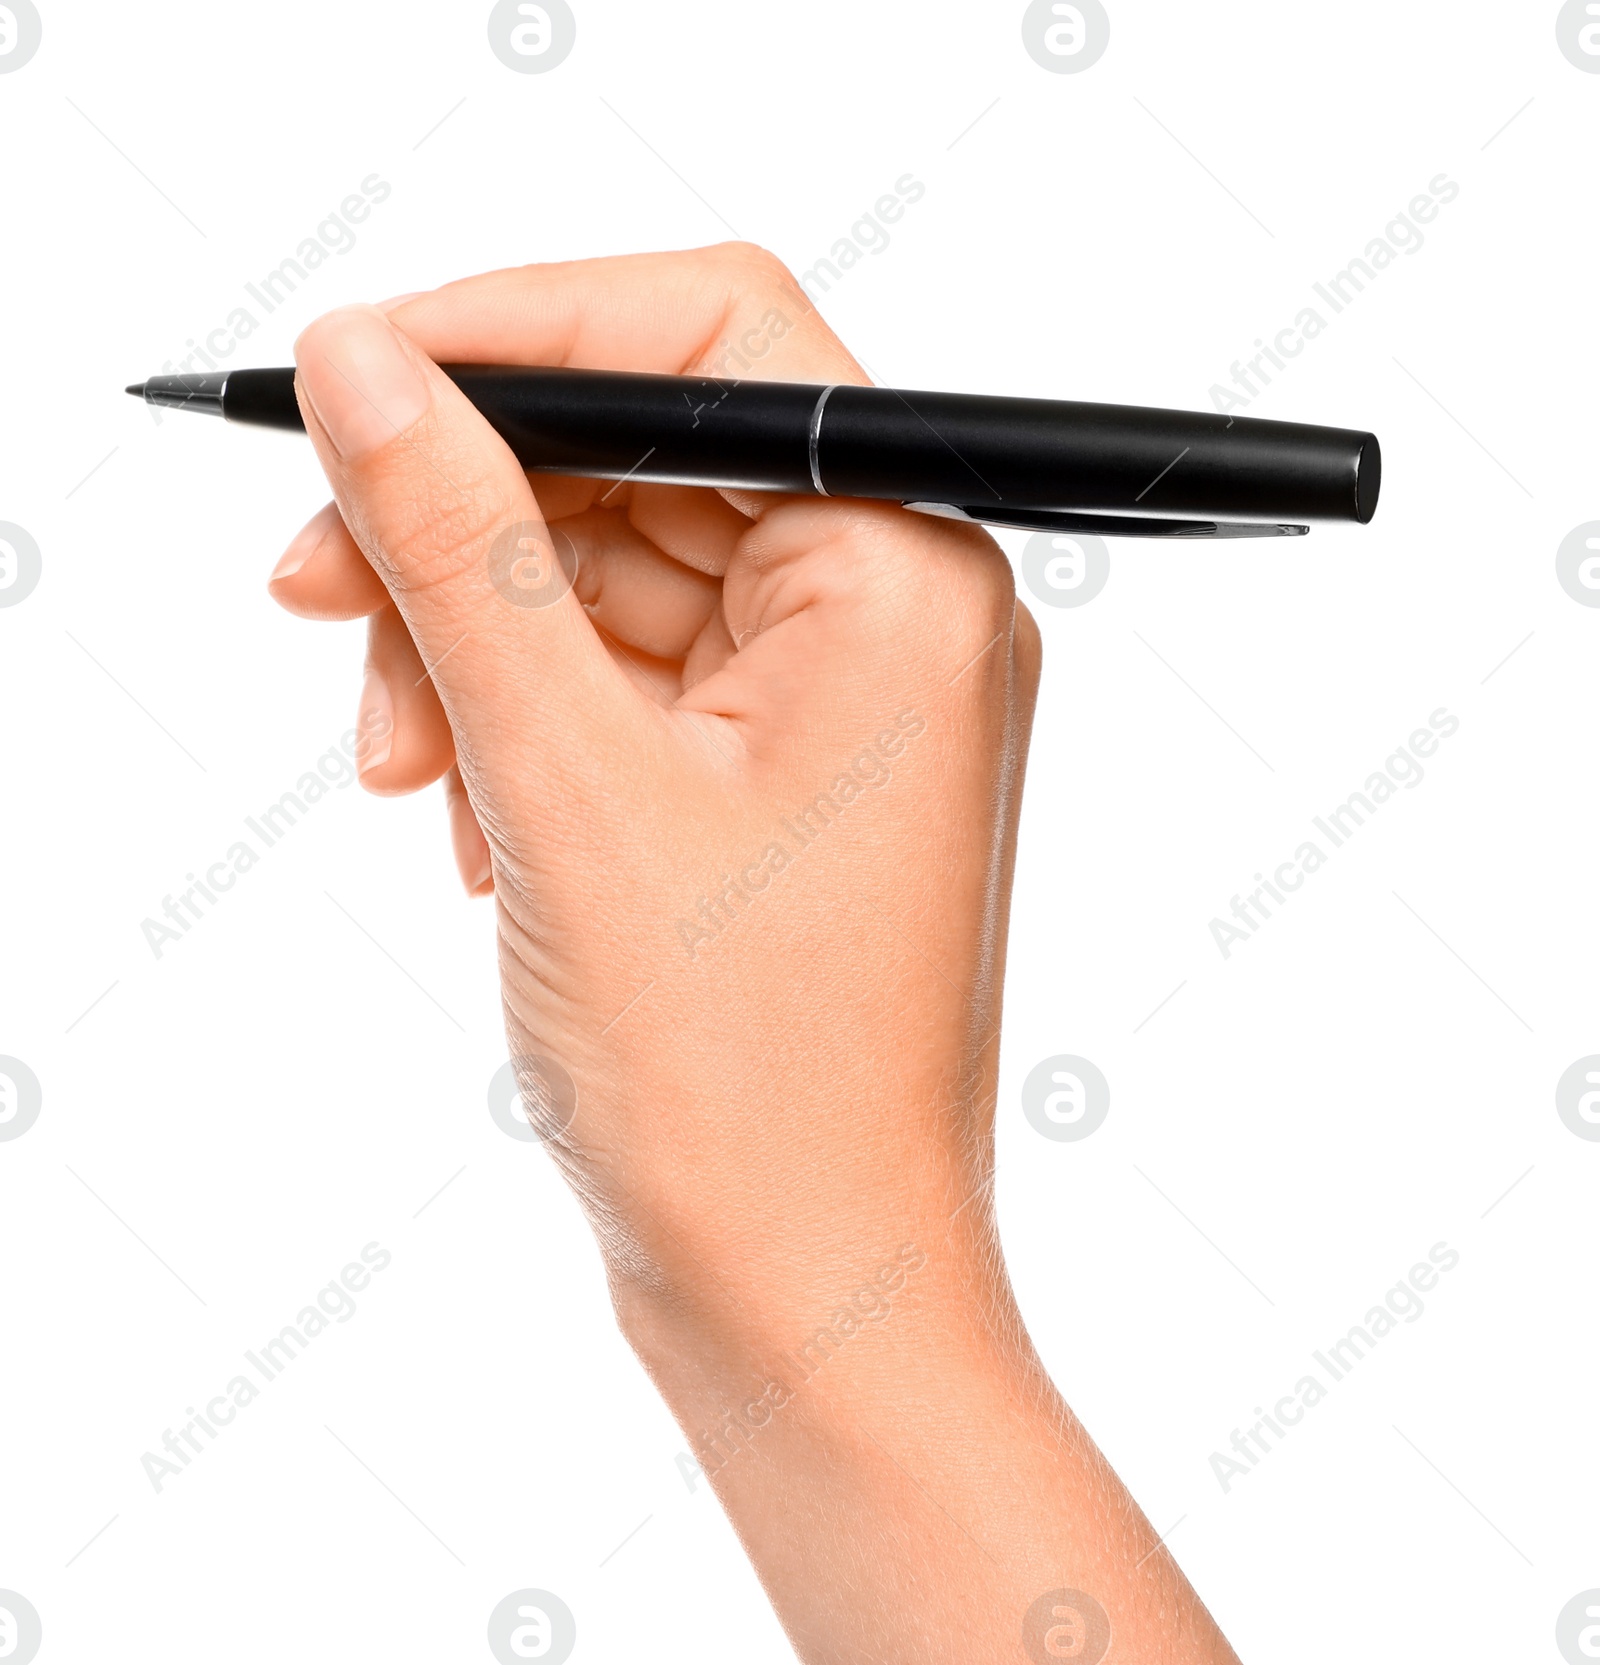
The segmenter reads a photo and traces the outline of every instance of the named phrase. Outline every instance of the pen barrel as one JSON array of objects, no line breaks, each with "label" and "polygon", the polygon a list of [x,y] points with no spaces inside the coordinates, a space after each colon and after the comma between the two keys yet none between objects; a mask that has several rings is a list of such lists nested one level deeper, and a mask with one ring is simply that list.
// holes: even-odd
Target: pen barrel
[{"label": "pen barrel", "polygon": [[[1375,437],[1356,431],[1205,413],[1003,397],[546,367],[447,364],[443,369],[497,430],[526,470],[581,476],[954,505],[980,518],[985,508],[1247,521],[1371,520],[1380,487],[1381,458]],[[215,378],[229,419],[281,427],[301,427],[291,369],[238,370]]]},{"label": "pen barrel", "polygon": [[818,446],[821,480],[832,495],[882,495],[881,482],[894,481],[893,496],[906,501],[960,502],[978,513],[988,503],[1033,510],[1068,509],[1116,514],[1274,520],[1370,520],[1377,502],[1381,461],[1376,438],[1357,431],[1210,414],[1096,404],[840,386],[828,398]]},{"label": "pen barrel", "polygon": [[810,422],[822,389],[812,385],[614,372],[447,365],[444,371],[483,412],[527,470],[593,477],[809,493],[814,490],[810,461]]}]

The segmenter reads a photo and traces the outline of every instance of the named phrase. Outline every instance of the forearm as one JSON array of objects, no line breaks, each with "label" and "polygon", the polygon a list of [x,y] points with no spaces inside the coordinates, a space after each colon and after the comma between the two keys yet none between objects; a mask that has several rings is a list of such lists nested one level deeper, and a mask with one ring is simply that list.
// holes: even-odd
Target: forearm
[{"label": "forearm", "polygon": [[[807,1309],[721,1324],[649,1302],[625,1303],[625,1326],[726,1508],[802,1660],[961,1663],[992,1659],[1097,1660],[1102,1611],[1120,1657],[1151,1665],[1216,1665],[1236,1658],[1128,1493],[1059,1397],[1033,1354],[1003,1280],[978,1270],[964,1248],[886,1241],[856,1267],[821,1278]],[[721,1291],[701,1308],[716,1311]]]}]

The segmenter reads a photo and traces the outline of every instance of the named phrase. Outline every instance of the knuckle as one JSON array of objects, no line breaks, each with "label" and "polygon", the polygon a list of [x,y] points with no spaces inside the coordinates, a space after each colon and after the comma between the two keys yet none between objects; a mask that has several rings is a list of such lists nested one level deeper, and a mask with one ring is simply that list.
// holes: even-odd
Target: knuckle
[{"label": "knuckle", "polygon": [[1031,609],[1017,600],[1014,615],[1015,620],[1014,629],[1015,651],[1020,663],[1036,672],[1042,660],[1043,652],[1042,634],[1036,618]]},{"label": "knuckle", "polygon": [[998,543],[988,532],[979,530],[974,538],[976,558],[973,563],[973,580],[989,603],[996,617],[1009,619],[1014,611],[1016,599],[1015,576],[1011,565]]},{"label": "knuckle", "polygon": [[1010,639],[1016,627],[1017,605],[1014,576],[1008,561],[994,540],[980,528],[950,528],[962,545],[956,564],[946,569],[949,629],[954,649],[963,663],[1004,639]]},{"label": "knuckle", "polygon": [[1016,603],[1015,579],[1010,563],[994,538],[981,527],[941,523],[940,530],[949,540],[955,558],[947,567],[960,610],[977,623],[995,629],[1009,625]]},{"label": "knuckle", "polygon": [[727,263],[737,270],[746,270],[786,278],[790,276],[788,268],[781,258],[763,245],[748,240],[734,240],[715,246],[715,252]]},{"label": "knuckle", "polygon": [[790,296],[798,287],[793,273],[781,258],[760,244],[746,241],[732,241],[714,246],[712,252],[732,295]]},{"label": "knuckle", "polygon": [[1027,700],[1031,702],[1036,696],[1042,672],[1043,656],[1043,643],[1039,625],[1031,610],[1019,601],[1015,606],[1013,649],[1020,685]]}]

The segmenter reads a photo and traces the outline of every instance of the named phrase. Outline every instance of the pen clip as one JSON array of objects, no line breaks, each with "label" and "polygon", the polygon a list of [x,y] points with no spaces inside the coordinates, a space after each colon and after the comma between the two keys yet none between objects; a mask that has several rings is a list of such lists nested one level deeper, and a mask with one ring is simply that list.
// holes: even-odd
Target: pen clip
[{"label": "pen clip", "polygon": [[1016,509],[985,506],[961,506],[930,502],[904,502],[903,508],[931,516],[1022,530],[1100,535],[1106,537],[1251,538],[1307,535],[1309,526],[1297,524],[1165,519],[1051,510]]}]

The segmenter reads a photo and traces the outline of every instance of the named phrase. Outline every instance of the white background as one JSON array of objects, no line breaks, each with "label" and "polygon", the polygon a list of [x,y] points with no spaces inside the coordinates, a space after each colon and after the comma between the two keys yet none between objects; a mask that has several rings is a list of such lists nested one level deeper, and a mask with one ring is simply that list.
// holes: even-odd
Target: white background
[{"label": "white background", "polygon": [[[269,567],[326,493],[304,443],[149,414],[120,392],[210,330],[373,172],[393,194],[229,362],[278,364],[316,313],[504,264],[752,238],[806,269],[909,171],[927,194],[822,302],[827,317],[884,383],[1196,407],[1442,172],[1460,195],[1248,411],[1377,431],[1387,466],[1378,520],[1281,545],[1115,546],[1105,592],[1078,609],[1038,608],[1048,651],[1018,867],[998,1133],[1002,1231],[1030,1327],[1064,1391],[1247,1660],[1555,1659],[1555,1614],[1600,1577],[1595,1511],[1597,1146],[1557,1119],[1555,1081],[1600,1044],[1594,727],[1600,619],[1556,584],[1557,544],[1597,517],[1594,157],[1600,85],[1557,51],[1554,4],[1113,0],[1110,51],[1083,74],[1047,74],[1022,50],[1021,4],[581,0],[573,55],[550,74],[515,75],[488,50],[485,3],[138,7],[47,3],[43,50],[0,84],[0,512],[42,547],[38,590],[0,615],[4,803],[0,1043],[44,1084],[39,1122],[0,1153],[0,1579],[43,1615],[43,1661],[485,1660],[489,1609],[522,1585],[558,1592],[578,1618],[577,1659],[781,1660],[791,1656],[714,1498],[675,1466],[685,1443],[615,1332],[588,1230],[544,1154],[493,1125],[484,1090],[503,1057],[488,906],[461,899],[436,791],[398,802],[335,791],[159,962],[139,926],[334,744],[353,719],[362,629],[297,623],[266,598]],[[1224,961],[1207,926],[1443,706],[1461,730],[1258,934]],[[157,1495],[139,1462],[374,1239],[394,1257],[359,1302]],[[1461,1264],[1272,1454],[1224,1493],[1209,1461],[1441,1240]],[[1112,1083],[1108,1121],[1084,1142],[1046,1142],[1021,1114],[1022,1077],[1053,1053],[1088,1056]]]}]

